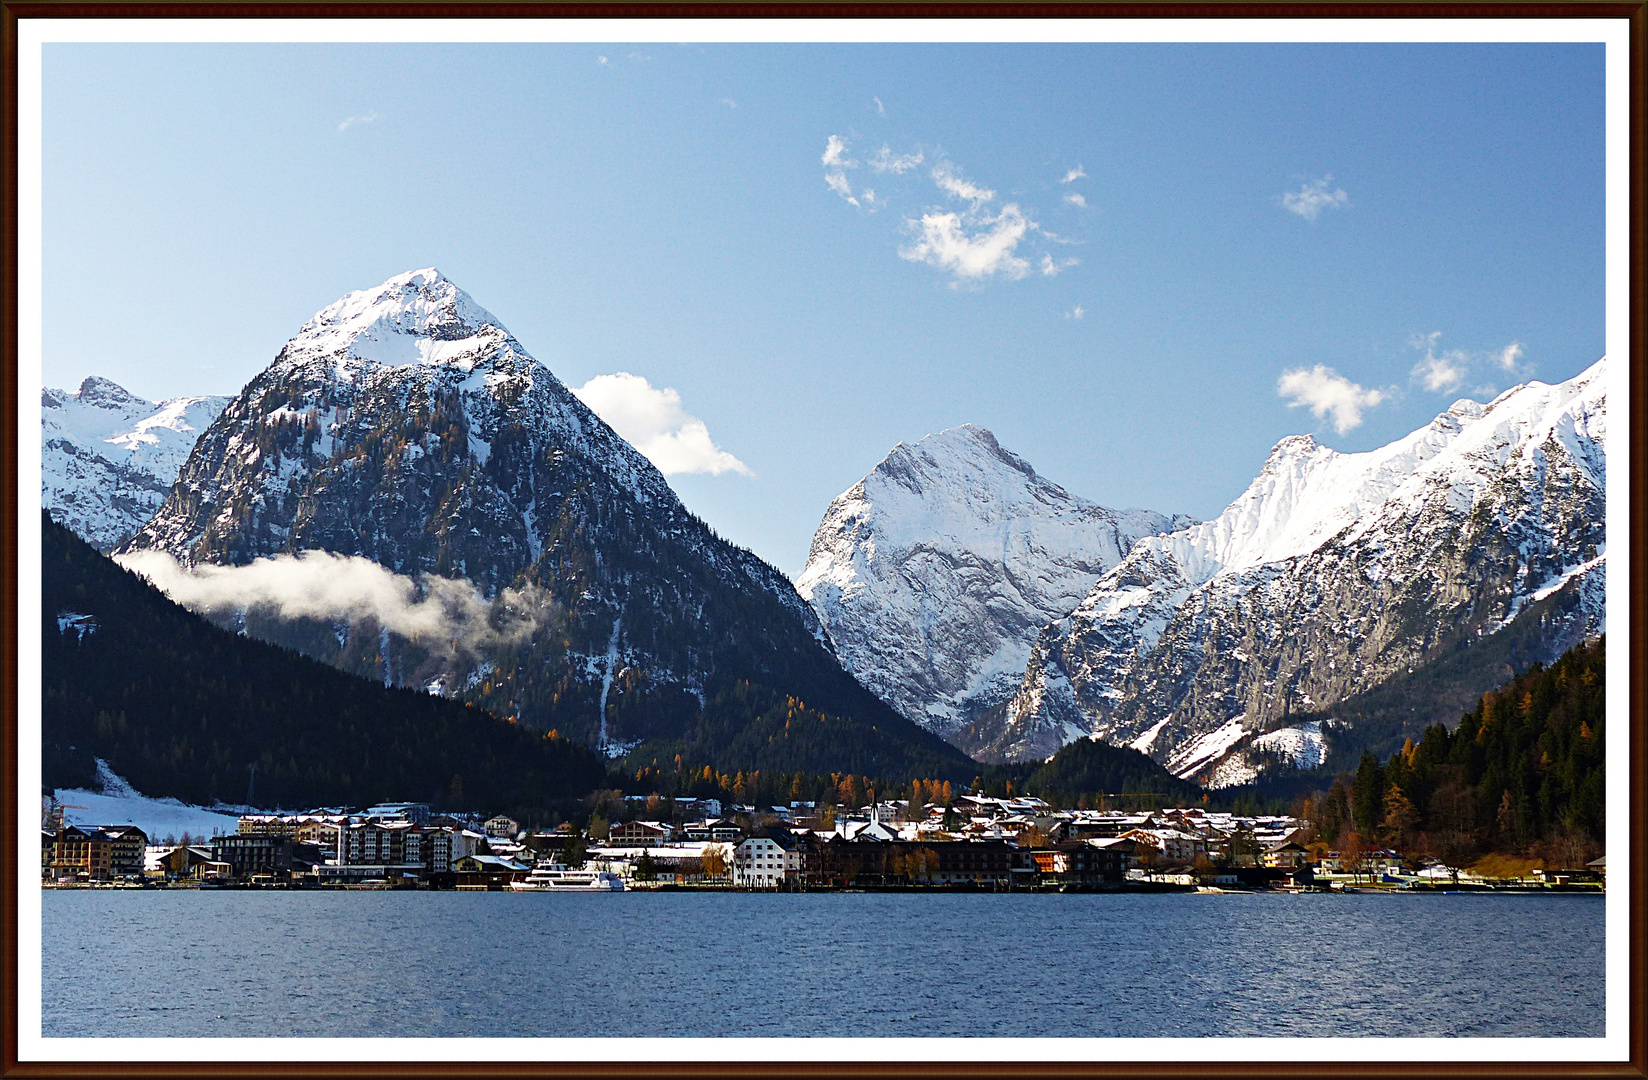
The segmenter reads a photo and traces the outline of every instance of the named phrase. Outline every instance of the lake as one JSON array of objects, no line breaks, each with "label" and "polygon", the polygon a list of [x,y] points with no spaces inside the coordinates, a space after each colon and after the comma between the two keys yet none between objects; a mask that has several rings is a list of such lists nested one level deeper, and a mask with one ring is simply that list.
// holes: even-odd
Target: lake
[{"label": "lake", "polygon": [[598,895],[414,892],[52,890],[43,893],[43,1036],[160,1036],[515,1036],[1598,1036],[1604,1035],[1604,903],[1596,896],[1145,894],[859,894],[629,893]]}]

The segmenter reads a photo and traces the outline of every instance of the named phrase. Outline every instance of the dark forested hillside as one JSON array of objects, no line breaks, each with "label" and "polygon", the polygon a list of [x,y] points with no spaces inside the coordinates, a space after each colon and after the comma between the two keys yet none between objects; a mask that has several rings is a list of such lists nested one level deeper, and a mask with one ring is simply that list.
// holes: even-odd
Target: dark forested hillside
[{"label": "dark forested hillside", "polygon": [[629,768],[652,766],[678,758],[691,766],[714,765],[717,769],[820,773],[842,772],[885,777],[900,781],[924,776],[964,782],[980,770],[977,763],[940,738],[899,717],[854,683],[851,689],[862,706],[849,712],[825,711],[799,699],[750,682],[741,682],[710,697],[702,709],[686,711],[681,735],[649,739],[628,756]]},{"label": "dark forested hillside", "polygon": [[602,760],[580,745],[503,721],[475,707],[411,690],[388,689],[280,648],[223,631],[185,610],[48,518],[43,523],[43,751],[46,786],[82,786],[94,780],[93,758],[101,758],[144,794],[201,803],[243,801],[253,783],[257,804],[290,808],[424,799],[451,809],[500,810],[529,819],[598,787],[605,775]]},{"label": "dark forested hillside", "polygon": [[1410,740],[1384,763],[1366,752],[1355,775],[1342,775],[1322,799],[1318,812],[1324,838],[1330,842],[1347,832],[1390,840],[1411,853],[1435,853],[1456,863],[1485,852],[1540,856],[1559,865],[1576,866],[1593,851],[1600,851],[1605,837],[1605,638],[1577,645],[1548,667],[1538,665],[1481,698],[1452,732],[1440,723],[1427,727],[1418,742]]},{"label": "dark forested hillside", "polygon": [[1056,794],[1072,799],[1084,795],[1138,793],[1158,796],[1164,806],[1195,799],[1203,793],[1198,785],[1179,779],[1150,757],[1131,748],[1113,746],[1094,739],[1079,739],[1060,750],[1028,778],[1028,789],[1040,793]]}]

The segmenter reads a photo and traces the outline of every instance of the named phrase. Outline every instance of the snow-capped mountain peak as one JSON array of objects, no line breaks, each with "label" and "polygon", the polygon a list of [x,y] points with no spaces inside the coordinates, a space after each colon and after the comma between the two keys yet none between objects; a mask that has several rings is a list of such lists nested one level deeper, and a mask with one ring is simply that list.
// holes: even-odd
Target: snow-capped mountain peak
[{"label": "snow-capped mountain peak", "polygon": [[73,395],[66,395],[61,391],[46,389],[45,394],[52,397],[59,406],[69,397],[74,398],[79,405],[106,410],[126,410],[138,405],[151,407],[155,404],[133,394],[113,381],[97,376],[88,376]]},{"label": "snow-capped mountain peak", "polygon": [[951,733],[1009,696],[1041,625],[1067,612],[1106,569],[1116,564],[1137,539],[1188,522],[1145,511],[1114,511],[1071,494],[1042,476],[983,427],[964,425],[898,445],[858,483],[831,502],[813,540],[797,589],[819,613],[845,666],[904,715],[941,733]]},{"label": "snow-capped mountain peak", "polygon": [[451,364],[467,369],[514,341],[499,320],[432,267],[396,275],[375,288],[351,292],[323,309],[307,322],[283,350],[282,357],[288,364],[328,359],[343,373],[361,364],[388,366]]}]

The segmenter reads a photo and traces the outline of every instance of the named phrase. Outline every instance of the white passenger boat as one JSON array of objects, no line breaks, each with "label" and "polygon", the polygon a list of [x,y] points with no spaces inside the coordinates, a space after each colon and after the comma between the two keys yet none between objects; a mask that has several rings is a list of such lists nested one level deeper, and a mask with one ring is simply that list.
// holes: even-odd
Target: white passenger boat
[{"label": "white passenger boat", "polygon": [[572,869],[560,863],[541,863],[531,871],[526,879],[510,883],[510,888],[517,891],[623,891],[624,887],[622,880],[617,874],[606,871]]}]

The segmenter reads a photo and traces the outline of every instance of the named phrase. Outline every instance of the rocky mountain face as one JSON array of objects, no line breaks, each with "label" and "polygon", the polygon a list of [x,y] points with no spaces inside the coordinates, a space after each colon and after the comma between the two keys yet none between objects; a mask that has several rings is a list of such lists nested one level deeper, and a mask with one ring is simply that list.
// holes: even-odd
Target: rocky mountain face
[{"label": "rocky mountain face", "polygon": [[831,502],[813,538],[808,561],[796,584],[828,631],[844,667],[903,715],[946,737],[1008,700],[1017,689],[1042,626],[1069,613],[1106,571],[1116,566],[1139,538],[1187,526],[1191,519],[1137,510],[1115,511],[1079,498],[1044,478],[982,428],[966,424],[896,447],[865,478]]},{"label": "rocky mountain face", "polygon": [[1486,405],[1462,400],[1421,430],[1370,453],[1340,454],[1301,436],[1280,441],[1251,486],[1216,519],[1161,536],[1145,537],[1069,614],[1043,629],[1012,701],[968,730],[960,744],[988,760],[1035,759],[1082,735],[1143,749],[1181,776],[1205,776],[1236,747],[1304,712],[1326,717],[1335,703],[1445,659],[1459,670],[1459,656],[1496,647],[1514,625],[1522,661],[1552,660],[1579,639],[1605,628],[1605,360],[1566,383],[1517,386]]},{"label": "rocky mountain face", "polygon": [[157,403],[138,397],[108,379],[89,377],[73,392],[47,388],[41,394],[42,508],[104,553],[113,550],[132,536],[161,505],[196,440],[229,401],[226,396],[178,397]]},{"label": "rocky mountain face", "polygon": [[215,613],[244,630],[362,674],[462,697],[491,710],[621,754],[650,738],[684,738],[720,689],[749,681],[920,745],[959,768],[965,758],[899,718],[841,670],[812,611],[778,570],[719,537],[683,507],[658,470],[589,410],[489,313],[435,270],[421,270],[345,297],[317,314],[226,407],[195,447],[165,503],[122,552],[164,551],[186,565],[233,565],[315,549],[372,560],[435,596],[437,579],[466,578],[492,605],[492,624],[514,627],[478,646],[421,637],[343,612],[332,618],[295,617],[275,602]]}]

